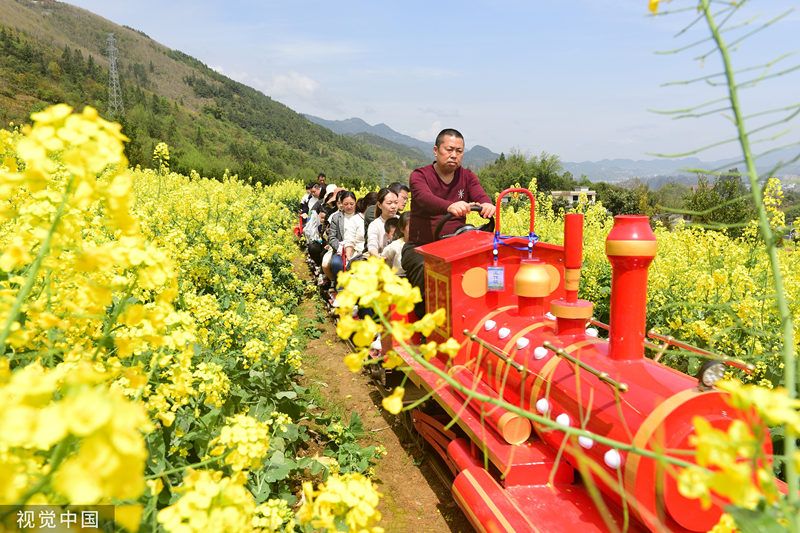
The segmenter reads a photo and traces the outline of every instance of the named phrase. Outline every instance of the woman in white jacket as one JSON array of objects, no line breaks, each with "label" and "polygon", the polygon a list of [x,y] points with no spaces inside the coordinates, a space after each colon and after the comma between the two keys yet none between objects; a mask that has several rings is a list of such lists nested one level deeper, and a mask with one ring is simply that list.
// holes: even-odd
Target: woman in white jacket
[{"label": "woman in white jacket", "polygon": [[362,203],[356,202],[349,214],[346,209],[341,222],[344,229],[344,235],[341,244],[346,256],[345,268],[350,261],[361,255],[364,249],[365,240],[363,211],[365,206]]},{"label": "woman in white jacket", "polygon": [[384,248],[388,243],[386,237],[385,226],[386,220],[396,216],[398,205],[398,195],[388,188],[382,188],[378,193],[378,202],[376,208],[376,218],[369,225],[367,231],[367,250],[369,255],[379,257]]}]

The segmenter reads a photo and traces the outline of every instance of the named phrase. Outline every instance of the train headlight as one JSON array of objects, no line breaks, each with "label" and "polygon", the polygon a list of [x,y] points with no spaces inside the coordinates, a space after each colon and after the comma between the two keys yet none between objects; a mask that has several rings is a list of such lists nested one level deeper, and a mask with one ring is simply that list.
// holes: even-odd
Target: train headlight
[{"label": "train headlight", "polygon": [[714,384],[723,378],[726,371],[726,367],[723,363],[716,361],[706,361],[701,367],[698,373],[698,379],[702,388],[709,388],[714,386]]}]

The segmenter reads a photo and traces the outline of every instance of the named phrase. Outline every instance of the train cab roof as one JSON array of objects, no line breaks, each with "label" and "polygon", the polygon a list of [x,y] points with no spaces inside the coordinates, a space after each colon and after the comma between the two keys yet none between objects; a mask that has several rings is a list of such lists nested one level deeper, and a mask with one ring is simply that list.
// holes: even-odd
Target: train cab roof
[{"label": "train cab roof", "polygon": [[[494,233],[483,231],[470,231],[457,236],[436,241],[417,247],[416,251],[428,259],[451,263],[477,255],[484,254],[491,251],[494,246]],[[528,237],[512,237],[503,239],[504,244],[516,247],[526,247],[528,243]],[[553,248],[553,244],[537,243],[537,247]]]}]

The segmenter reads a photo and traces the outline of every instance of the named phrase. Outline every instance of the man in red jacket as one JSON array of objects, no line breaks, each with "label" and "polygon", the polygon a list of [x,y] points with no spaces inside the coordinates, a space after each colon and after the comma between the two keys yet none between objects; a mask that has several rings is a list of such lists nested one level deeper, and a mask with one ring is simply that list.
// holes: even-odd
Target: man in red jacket
[{"label": "man in red jacket", "polygon": [[[409,181],[411,192],[411,215],[409,235],[402,254],[402,265],[411,284],[419,288],[424,298],[424,260],[413,248],[434,241],[434,229],[443,215],[450,213],[454,217],[444,225],[441,234],[446,235],[463,225],[472,205],[481,205],[481,216],[488,219],[495,214],[495,207],[472,171],[461,167],[461,163],[464,153],[464,139],[462,134],[454,129],[444,129],[437,135],[434,148],[435,161],[430,165],[416,169],[411,173]],[[415,310],[420,318],[424,313],[424,304],[419,304]]]}]

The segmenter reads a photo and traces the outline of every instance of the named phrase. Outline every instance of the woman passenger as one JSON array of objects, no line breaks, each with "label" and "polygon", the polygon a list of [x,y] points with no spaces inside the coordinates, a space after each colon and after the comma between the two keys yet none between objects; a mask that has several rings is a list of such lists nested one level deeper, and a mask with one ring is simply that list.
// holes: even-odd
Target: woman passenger
[{"label": "woman passenger", "polygon": [[360,200],[356,203],[354,195],[342,200],[342,206],[344,214],[342,221],[344,235],[342,241],[341,246],[345,253],[345,257],[347,261],[351,261],[359,257],[362,253],[364,248],[365,238],[363,228],[363,212],[366,207],[365,203]]},{"label": "woman passenger", "polygon": [[398,205],[398,196],[388,188],[382,188],[377,195],[376,219],[371,222],[367,230],[367,250],[369,255],[378,257],[387,244],[385,226],[387,220],[396,216]]},{"label": "woman passenger", "polygon": [[337,200],[338,210],[330,216],[327,232],[327,238],[329,249],[326,255],[327,261],[323,260],[323,267],[327,276],[331,281],[335,281],[337,275],[343,268],[341,253],[342,249],[342,243],[344,239],[344,222],[347,216],[352,216],[355,210],[356,199],[354,193],[342,189],[337,195]]}]

